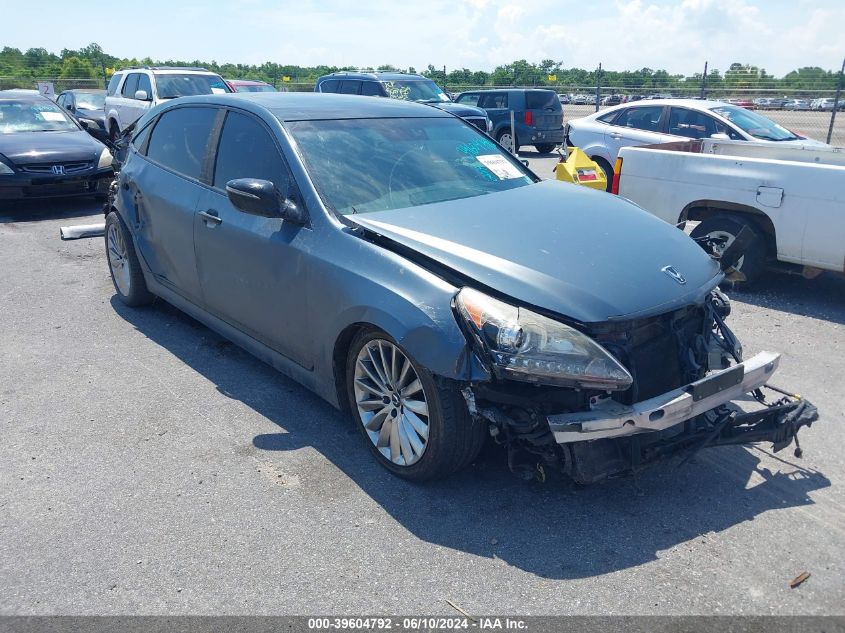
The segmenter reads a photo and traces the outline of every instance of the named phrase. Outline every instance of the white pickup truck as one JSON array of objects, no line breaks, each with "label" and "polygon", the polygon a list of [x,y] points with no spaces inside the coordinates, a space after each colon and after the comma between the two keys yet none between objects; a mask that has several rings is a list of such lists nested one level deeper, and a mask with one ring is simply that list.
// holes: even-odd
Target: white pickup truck
[{"label": "white pickup truck", "polygon": [[738,141],[705,139],[656,145],[622,148],[616,165],[612,191],[632,201],[663,220],[683,227],[688,220],[701,222],[691,232],[692,238],[713,237],[727,248],[744,227],[750,227],[752,235],[736,265],[750,284],[775,260],[811,279],[823,270],[845,272],[845,152],[840,148],[780,147],[775,144],[755,144]]}]

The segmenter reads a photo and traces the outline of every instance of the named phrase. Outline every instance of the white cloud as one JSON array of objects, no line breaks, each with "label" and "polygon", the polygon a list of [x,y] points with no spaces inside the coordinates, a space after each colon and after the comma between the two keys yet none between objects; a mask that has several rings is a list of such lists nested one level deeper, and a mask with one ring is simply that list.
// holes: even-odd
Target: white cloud
[{"label": "white cloud", "polygon": [[694,74],[708,59],[711,68],[725,69],[733,62],[751,63],[779,75],[804,65],[838,69],[845,50],[845,7],[840,0],[605,0],[583,3],[572,0],[428,0],[424,3],[390,3],[368,0],[299,0],[296,5],[265,0],[192,0],[182,5],[165,0],[146,0],[144,11],[133,12],[132,28],[114,27],[105,0],[89,0],[89,11],[61,14],[47,13],[34,22],[25,3],[0,0],[4,24],[15,24],[15,30],[4,30],[4,45],[26,48],[43,46],[55,51],[99,42],[106,51],[118,56],[259,63],[270,60],[281,63],[374,66],[385,63],[421,69],[430,63],[438,67],[492,70],[495,66],[517,60],[561,59],[566,67],[595,68],[600,61],[608,69],[664,68],[674,73]]}]

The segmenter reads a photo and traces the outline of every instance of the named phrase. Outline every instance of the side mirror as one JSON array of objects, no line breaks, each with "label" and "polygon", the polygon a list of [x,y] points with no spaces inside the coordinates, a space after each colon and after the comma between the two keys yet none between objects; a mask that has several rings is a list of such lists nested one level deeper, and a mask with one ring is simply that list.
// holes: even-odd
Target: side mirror
[{"label": "side mirror", "polygon": [[148,101],[149,99],[149,95],[148,95],[146,90],[136,90],[134,97],[137,100],[144,101]]},{"label": "side mirror", "polygon": [[84,130],[89,131],[90,131],[89,123],[88,120],[82,119],[77,119],[79,123],[83,128]]},{"label": "side mirror", "polygon": [[715,133],[711,135],[710,134],[710,138],[716,140],[730,140],[730,136],[724,133]]},{"label": "side mirror", "polygon": [[292,200],[283,197],[272,182],[265,180],[244,178],[229,181],[226,185],[227,196],[234,206],[242,212],[263,217],[278,217],[296,224],[305,224],[306,220],[304,212]]}]

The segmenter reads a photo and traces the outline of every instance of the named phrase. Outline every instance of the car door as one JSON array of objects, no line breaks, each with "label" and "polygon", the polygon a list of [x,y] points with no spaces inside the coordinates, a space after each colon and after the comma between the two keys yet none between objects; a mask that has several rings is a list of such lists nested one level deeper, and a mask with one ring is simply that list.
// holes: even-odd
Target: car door
[{"label": "car door", "polygon": [[256,178],[273,182],[280,194],[300,204],[297,189],[273,134],[263,121],[249,113],[233,109],[228,111],[218,142],[211,186],[202,195],[194,224],[194,244],[201,287],[206,308],[216,316],[308,369],[312,367],[307,313],[308,303],[307,253],[312,250],[313,233],[310,228],[277,218],[269,218],[248,214],[237,209],[228,198],[225,191],[226,183],[236,178]]},{"label": "car door", "polygon": [[605,132],[605,143],[608,149],[609,158],[614,161],[620,149],[627,146],[634,146],[667,142],[678,139],[662,132],[664,112],[666,108],[661,105],[645,105],[628,108],[619,114]]},{"label": "car door", "polygon": [[145,75],[141,73],[130,73],[125,81],[121,90],[121,101],[118,109],[120,128],[123,130],[143,115],[149,107],[149,101],[135,99],[135,95],[138,90],[144,90],[150,93],[150,85],[149,78]]},{"label": "car door", "polygon": [[734,129],[711,116],[703,112],[686,108],[672,106],[668,117],[667,132],[671,135],[694,139],[709,138],[716,134],[723,134],[734,140],[744,140]]},{"label": "car door", "polygon": [[140,253],[159,282],[197,304],[201,303],[202,296],[194,253],[194,218],[198,201],[205,190],[208,143],[218,115],[222,116],[222,110],[214,107],[184,106],[166,110],[159,118],[152,129],[146,149],[146,161],[132,161],[133,168],[121,170],[121,185],[131,192],[135,205],[135,222],[134,231]]},{"label": "car door", "polygon": [[502,129],[510,128],[510,121],[508,93],[503,91],[482,92],[478,102],[478,106],[486,111],[493,124],[493,137],[497,136]]}]

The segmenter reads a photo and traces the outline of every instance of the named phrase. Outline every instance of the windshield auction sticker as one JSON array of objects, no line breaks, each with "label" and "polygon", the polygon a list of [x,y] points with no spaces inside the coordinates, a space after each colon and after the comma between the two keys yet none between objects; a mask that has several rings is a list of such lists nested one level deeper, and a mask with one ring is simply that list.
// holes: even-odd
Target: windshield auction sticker
[{"label": "windshield auction sticker", "polygon": [[503,156],[496,154],[491,155],[480,155],[475,158],[501,180],[517,178],[525,176],[516,166],[511,163]]}]

